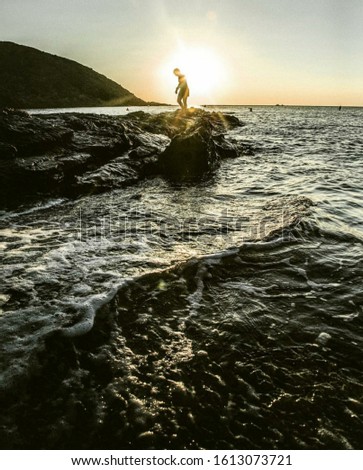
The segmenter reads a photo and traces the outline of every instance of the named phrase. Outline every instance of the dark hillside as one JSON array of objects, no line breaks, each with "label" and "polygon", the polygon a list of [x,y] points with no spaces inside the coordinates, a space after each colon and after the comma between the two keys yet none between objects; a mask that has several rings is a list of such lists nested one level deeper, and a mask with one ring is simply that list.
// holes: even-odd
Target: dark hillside
[{"label": "dark hillside", "polygon": [[148,104],[134,95],[115,82],[87,67],[76,62],[29,47],[13,43],[0,41],[0,108],[10,107],[17,108],[41,108],[94,106],[143,105]]}]

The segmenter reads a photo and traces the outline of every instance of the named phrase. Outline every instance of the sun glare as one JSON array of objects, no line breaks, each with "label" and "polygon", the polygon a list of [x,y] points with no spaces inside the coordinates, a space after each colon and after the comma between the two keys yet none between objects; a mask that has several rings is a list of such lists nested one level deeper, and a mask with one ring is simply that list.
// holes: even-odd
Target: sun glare
[{"label": "sun glare", "polygon": [[171,87],[176,86],[175,78],[172,74],[173,69],[177,67],[186,76],[191,93],[192,101],[207,99],[207,101],[216,102],[213,99],[218,89],[223,87],[226,78],[225,69],[222,63],[214,52],[208,48],[196,47],[181,47],[178,51],[167,58],[161,67],[161,72],[163,77]]}]

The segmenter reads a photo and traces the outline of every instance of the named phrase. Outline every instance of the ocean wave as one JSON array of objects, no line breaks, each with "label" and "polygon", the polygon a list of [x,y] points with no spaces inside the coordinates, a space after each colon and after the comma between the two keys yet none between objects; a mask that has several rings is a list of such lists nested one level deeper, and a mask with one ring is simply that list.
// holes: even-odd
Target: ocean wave
[{"label": "ocean wave", "polygon": [[[325,131],[332,142],[339,137],[340,116],[332,116],[329,110],[317,110],[310,122],[306,108],[282,112],[265,108],[256,109],[243,129],[243,140],[255,151],[224,162],[213,178],[197,185],[174,185],[160,178],[148,179],[125,188],[83,198],[3,214],[0,245],[3,252],[3,291],[0,296],[2,395],[4,408],[1,418],[2,448],[155,448],[337,449],[360,448],[363,441],[361,356],[363,332],[362,311],[363,254],[359,214],[360,168],[355,164],[354,137],[336,143],[334,154],[319,133]],[[235,131],[227,139],[237,138]]]},{"label": "ocean wave", "polygon": [[[317,252],[297,237],[300,220],[265,240],[254,241],[210,255],[195,257],[167,268],[134,277],[110,293],[91,298],[88,311],[81,321],[67,329],[48,332],[44,337],[41,348],[35,349],[28,360],[31,366],[17,390],[28,390],[15,405],[9,395],[6,399],[17,418],[15,427],[8,427],[8,443],[22,447],[27,428],[21,416],[25,409],[32,424],[42,420],[42,430],[30,438],[31,445],[36,446],[40,438],[44,447],[86,448],[114,446],[118,448],[163,448],[167,447],[210,448],[214,446],[267,448],[358,448],[361,425],[356,417],[361,405],[357,400],[362,388],[359,384],[361,340],[356,330],[361,328],[360,291],[342,290],[333,277],[340,263],[330,266],[324,263]],[[347,283],[356,278],[356,271],[340,271]],[[343,320],[348,325],[343,336],[339,326]],[[310,427],[304,428],[308,411]],[[286,237],[287,230],[295,233],[293,238]],[[324,269],[328,270],[333,278],[329,281]],[[351,419],[346,414],[346,406],[350,411]],[[345,360],[349,350],[349,365]]]}]

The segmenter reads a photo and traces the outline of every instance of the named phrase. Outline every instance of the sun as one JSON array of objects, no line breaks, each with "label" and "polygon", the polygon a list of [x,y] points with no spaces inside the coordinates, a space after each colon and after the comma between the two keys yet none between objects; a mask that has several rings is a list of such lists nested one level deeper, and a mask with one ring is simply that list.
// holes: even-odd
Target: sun
[{"label": "sun", "polygon": [[178,51],[170,55],[162,64],[160,70],[164,80],[168,80],[166,84],[172,88],[176,86],[175,78],[172,74],[173,69],[178,67],[185,76],[186,76],[190,90],[192,99],[195,102],[199,100],[205,100],[213,102],[213,98],[219,89],[223,88],[226,80],[225,68],[223,63],[214,51],[208,48],[202,47],[184,47],[179,47]]}]

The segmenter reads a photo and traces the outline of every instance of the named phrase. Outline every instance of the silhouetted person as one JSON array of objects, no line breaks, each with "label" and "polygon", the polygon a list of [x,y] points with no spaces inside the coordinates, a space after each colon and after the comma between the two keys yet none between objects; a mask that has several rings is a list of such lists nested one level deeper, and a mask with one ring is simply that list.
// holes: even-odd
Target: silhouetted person
[{"label": "silhouetted person", "polygon": [[179,68],[175,68],[173,71],[174,75],[178,76],[178,85],[175,90],[175,93],[178,93],[177,100],[178,103],[183,110],[187,110],[187,100],[189,96],[189,89],[185,75],[181,73]]},{"label": "silhouetted person", "polygon": [[340,112],[342,108],[340,105],[338,109]]}]

